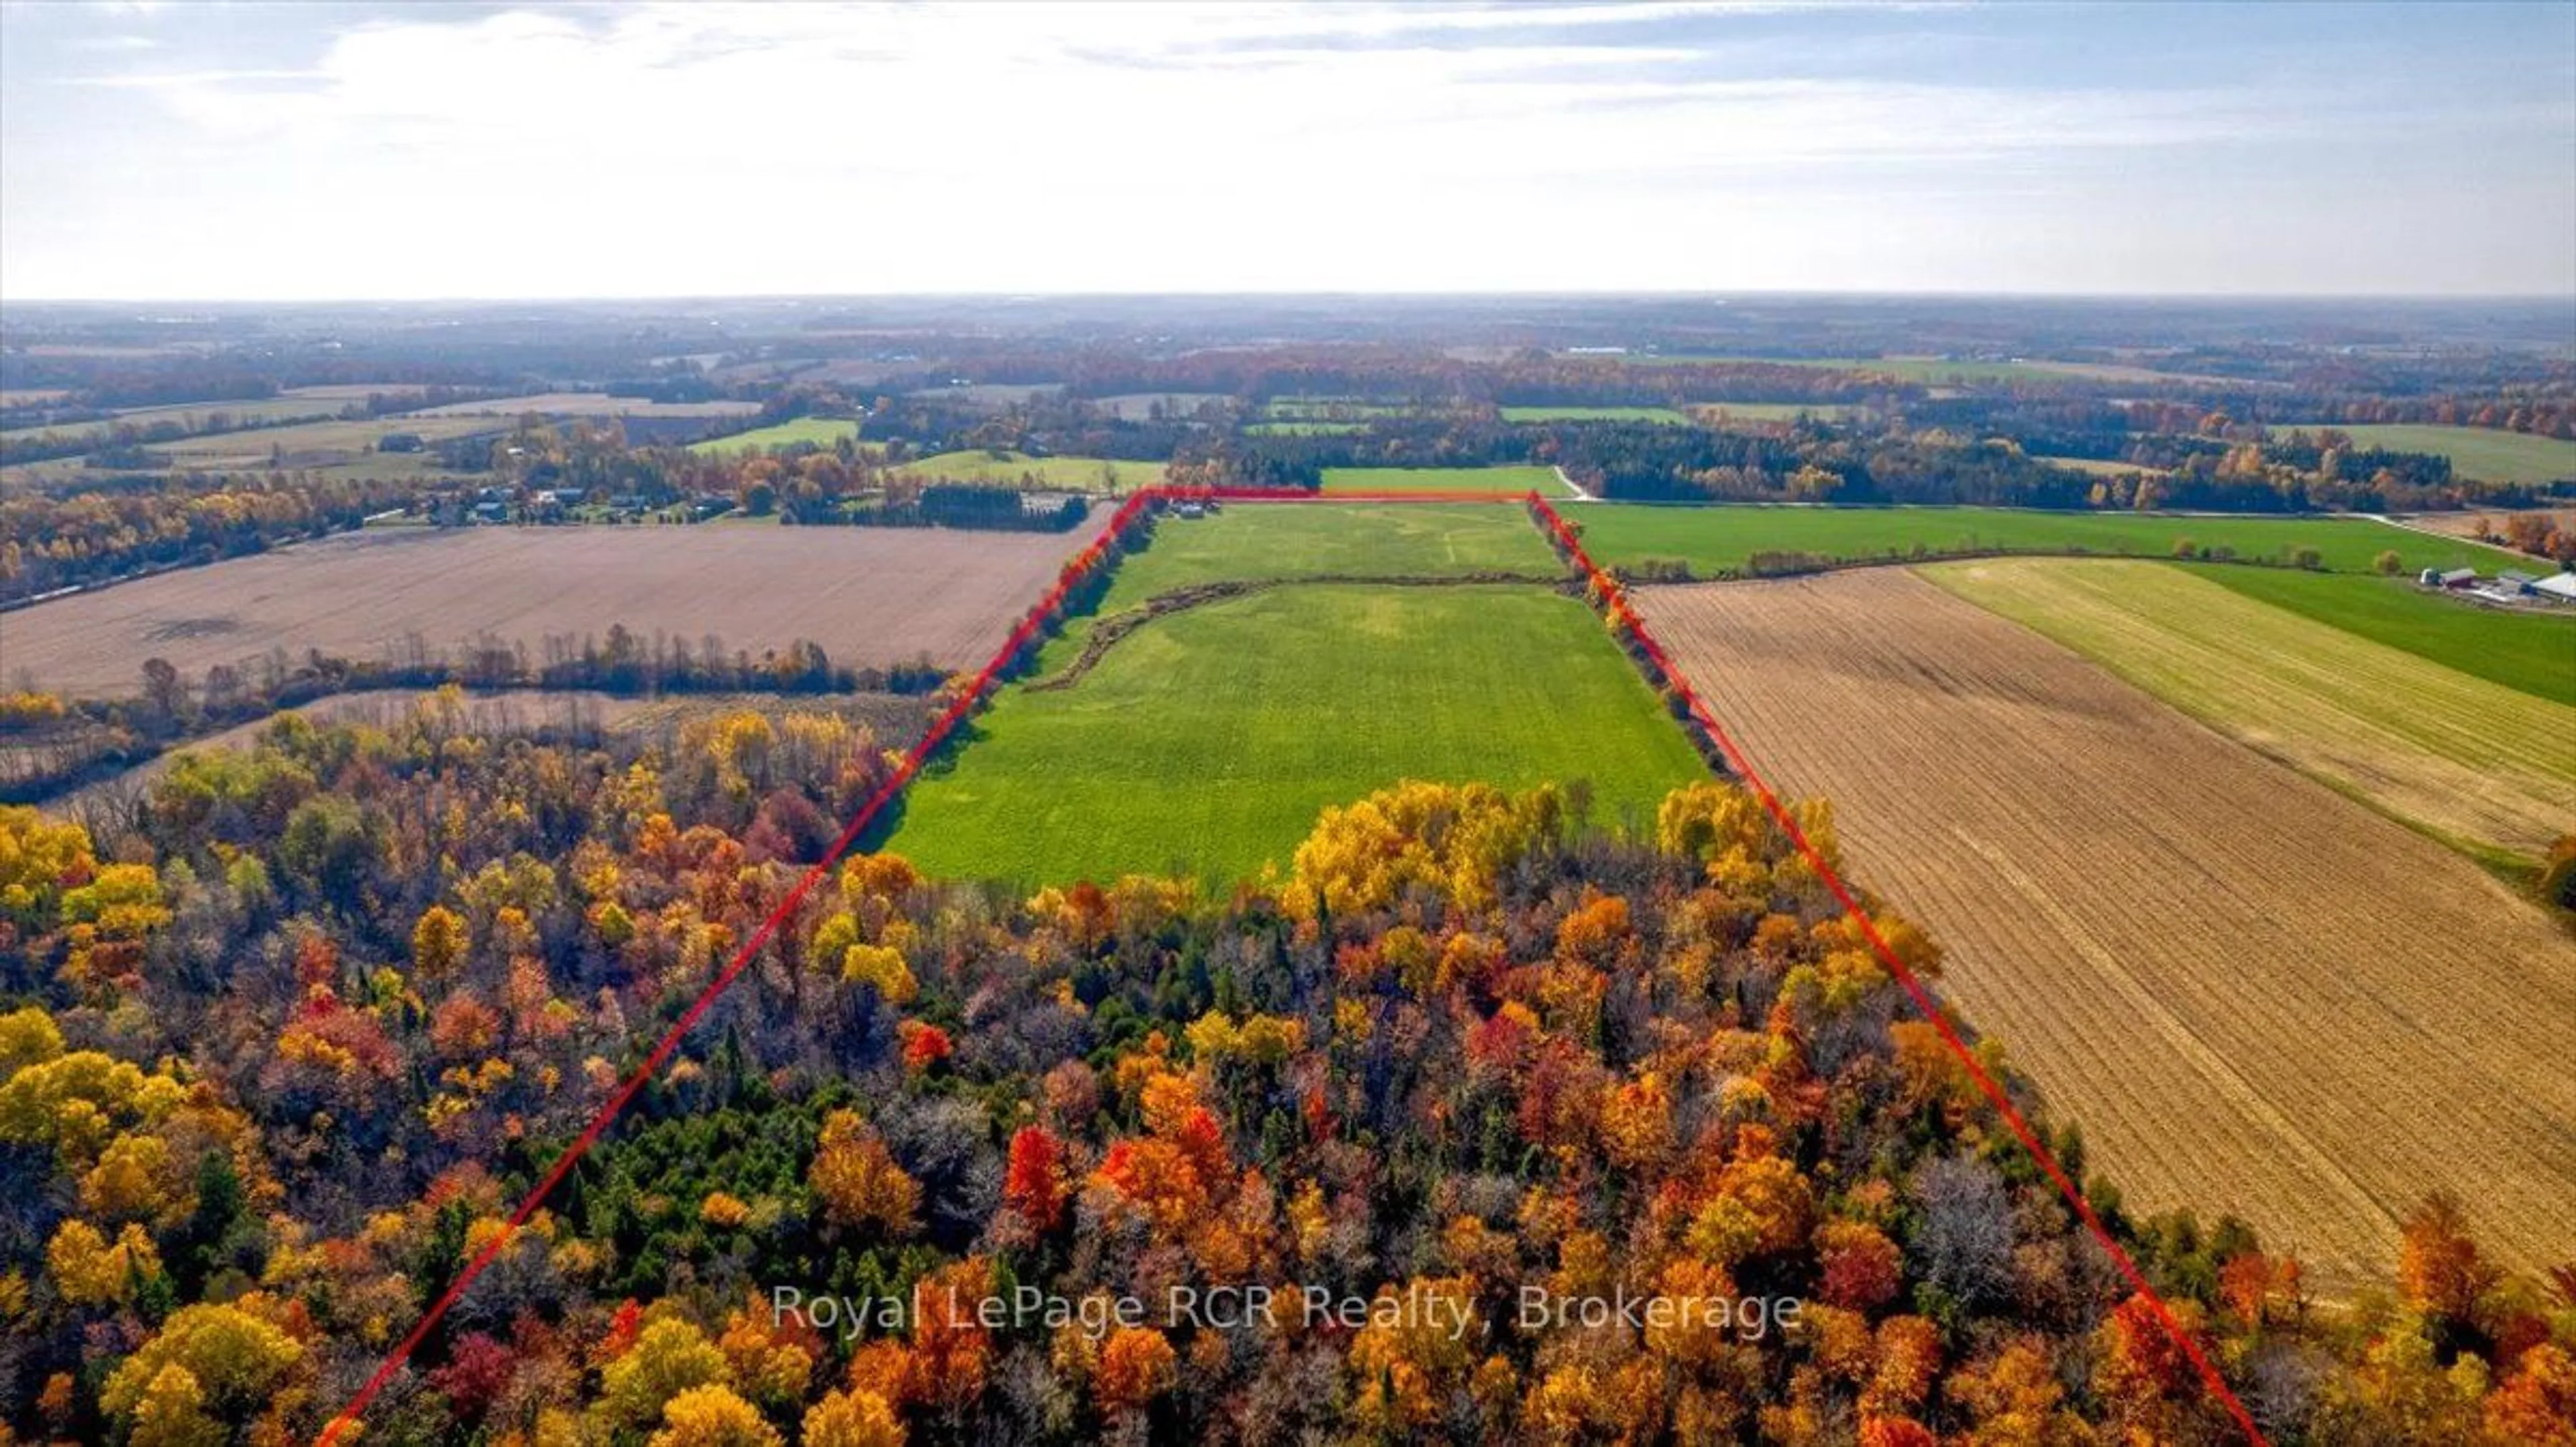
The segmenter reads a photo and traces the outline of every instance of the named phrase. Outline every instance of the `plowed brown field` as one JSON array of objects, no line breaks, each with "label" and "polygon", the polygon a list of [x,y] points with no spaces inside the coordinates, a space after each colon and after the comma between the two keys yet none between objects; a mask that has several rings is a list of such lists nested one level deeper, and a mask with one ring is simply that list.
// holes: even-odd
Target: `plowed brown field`
[{"label": "plowed brown field", "polygon": [[2461,856],[2213,733],[2055,644],[1895,569],[1796,581],[1643,589],[1638,597],[1649,623],[1776,789],[1832,797],[1850,871],[1933,932],[1950,950],[1943,989],[2038,1082],[2054,1116],[2080,1121],[2093,1157],[2139,1214],[2176,1206],[2239,1214],[2333,1289],[2389,1277],[2400,1219],[2433,1188],[2455,1190],[2490,1249],[2523,1270],[2576,1256],[2576,1073],[2565,1068],[2576,1004],[2576,944]]},{"label": "plowed brown field", "polygon": [[621,623],[649,645],[658,630],[698,650],[712,636],[728,651],[780,648],[801,637],[819,642],[834,662],[864,667],[908,661],[923,653],[945,667],[980,666],[1090,533],[1043,534],[715,523],[688,527],[378,529],[124,583],[0,615],[0,678],[82,698],[135,696],[144,659],[164,657],[194,683],[210,665],[254,663],[277,648],[300,660],[307,648],[365,661],[450,654],[484,634],[524,645],[542,663],[548,637],[579,641]]}]

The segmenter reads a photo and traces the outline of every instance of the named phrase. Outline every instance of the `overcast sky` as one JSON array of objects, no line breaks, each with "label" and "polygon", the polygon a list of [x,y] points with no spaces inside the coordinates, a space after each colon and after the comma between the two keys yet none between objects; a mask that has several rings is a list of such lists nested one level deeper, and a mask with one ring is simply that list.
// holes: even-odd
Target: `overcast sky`
[{"label": "overcast sky", "polygon": [[1639,4],[741,7],[16,4],[0,5],[0,298],[321,299],[995,291],[1798,290],[2576,295],[2576,4],[2087,8]]}]

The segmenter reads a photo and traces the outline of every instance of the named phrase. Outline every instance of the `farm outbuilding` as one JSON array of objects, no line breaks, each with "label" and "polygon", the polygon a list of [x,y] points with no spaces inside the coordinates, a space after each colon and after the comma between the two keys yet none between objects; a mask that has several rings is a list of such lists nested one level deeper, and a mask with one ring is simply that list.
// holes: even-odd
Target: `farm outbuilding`
[{"label": "farm outbuilding", "polygon": [[2561,572],[2532,583],[2531,590],[2534,594],[2558,603],[2576,604],[2576,572]]}]

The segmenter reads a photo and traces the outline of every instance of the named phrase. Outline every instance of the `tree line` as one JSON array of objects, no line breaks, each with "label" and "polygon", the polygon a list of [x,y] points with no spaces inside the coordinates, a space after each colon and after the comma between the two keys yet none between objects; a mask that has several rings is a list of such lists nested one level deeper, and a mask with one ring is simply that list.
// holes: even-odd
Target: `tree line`
[{"label": "tree line", "polygon": [[[927,880],[896,855],[861,853],[834,870],[524,1230],[501,1219],[887,771],[881,743],[840,718],[732,713],[587,745],[476,736],[438,699],[387,728],[280,723],[251,750],[190,755],[106,832],[0,809],[0,1257],[12,1319],[0,1380],[11,1432],[34,1439],[210,1442],[309,1439],[471,1256],[504,1244],[367,1415],[370,1439],[734,1444],[1146,1440],[1752,1440],[1816,1443],[2214,1441],[2229,1429],[2152,1307],[2121,1280],[1760,805],[1722,781],[1675,791],[1643,843],[1600,839],[1557,792],[1414,783],[1326,810],[1277,880],[1225,892],[1144,877],[1019,892]],[[2576,1431],[2576,1288],[2498,1271],[2442,1198],[2411,1214],[2388,1293],[2320,1310],[2295,1260],[2234,1221],[2130,1214],[2068,1121],[2040,1127],[2189,1331],[2276,1441],[2518,1444]],[[1164,1313],[1171,1296],[1284,1282],[1364,1303],[1352,1317],[1235,1329]],[[1728,1317],[1522,1317],[1527,1294],[1800,1303],[1795,1330]],[[856,1332],[777,1308],[778,1288],[905,1308]],[[1937,943],[1883,910],[1876,929],[1916,972],[1938,973]],[[1064,1319],[983,1315],[1024,1288],[1069,1305]],[[1156,1306],[1133,1321],[1070,1309],[1125,1297]],[[1830,851],[1830,809],[1800,815]]]}]

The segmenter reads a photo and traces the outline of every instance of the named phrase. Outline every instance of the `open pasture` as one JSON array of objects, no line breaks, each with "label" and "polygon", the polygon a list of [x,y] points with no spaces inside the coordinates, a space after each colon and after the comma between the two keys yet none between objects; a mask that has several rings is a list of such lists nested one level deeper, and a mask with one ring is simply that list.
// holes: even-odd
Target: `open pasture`
[{"label": "open pasture", "polygon": [[[2450,460],[2457,475],[2482,481],[2533,484],[2576,478],[2576,442],[2486,428],[2404,424],[2370,424],[2339,427],[2361,446],[2442,456]],[[2274,428],[2276,436],[2287,429]]]},{"label": "open pasture", "polygon": [[7,674],[71,696],[122,697],[138,693],[141,661],[162,656],[194,680],[213,664],[254,665],[276,649],[298,658],[308,649],[371,661],[450,653],[483,636],[523,646],[541,663],[548,638],[601,636],[618,623],[649,643],[659,632],[701,650],[707,638],[754,655],[808,637],[839,663],[877,667],[925,655],[943,667],[980,666],[1092,530],[1067,535],[902,529],[710,527],[371,529],[56,599],[5,616]]},{"label": "open pasture", "polygon": [[[2576,708],[2549,701],[2256,601],[2180,569],[2143,563],[2019,559],[1950,565],[1925,572],[1935,584],[2050,637],[2232,738],[2441,836],[2475,849],[2536,857],[2576,824]],[[2576,632],[2552,630],[2557,639],[2576,646]]]},{"label": "open pasture", "polygon": [[[465,416],[405,416],[313,422],[194,437],[149,447],[151,453],[168,458],[173,470],[214,471],[319,468],[350,464],[371,453],[387,434],[406,433],[433,442],[495,430],[490,419]],[[436,471],[436,457],[423,453],[385,454],[383,460],[403,474]]]},{"label": "open pasture", "polygon": [[1006,486],[1032,485],[1038,488],[1101,494],[1119,494],[1163,483],[1165,465],[1159,462],[1064,456],[1035,457],[1014,451],[973,449],[941,453],[896,465],[897,470],[939,480]]},{"label": "open pasture", "polygon": [[828,450],[843,438],[856,439],[861,424],[853,419],[800,417],[768,426],[691,443],[686,450],[700,454],[728,454],[808,443]]},{"label": "open pasture", "polygon": [[1498,574],[1543,578],[1561,577],[1565,571],[1522,509],[1506,504],[1345,504],[1307,503],[1229,503],[1202,519],[1183,519],[1167,513],[1157,521],[1150,546],[1123,559],[1100,611],[1105,614],[1189,587],[1230,580],[1397,577],[1455,577]]},{"label": "open pasture", "polygon": [[756,402],[722,399],[692,402],[664,402],[592,392],[555,392],[446,404],[407,414],[411,418],[468,416],[494,418],[514,418],[531,414],[554,417],[597,418],[628,416],[643,418],[715,418],[757,415],[761,407]]},{"label": "open pasture", "polygon": [[2576,707],[2576,611],[2562,607],[2506,609],[2420,587],[2414,579],[2194,564],[2176,568],[2248,598],[2545,700]]},{"label": "open pasture", "polygon": [[[1526,584],[1439,587],[1321,584],[1276,588],[1164,615],[1120,638],[1080,680],[1057,690],[1014,685],[976,723],[977,740],[912,788],[889,846],[935,874],[1037,883],[1111,879],[1127,873],[1192,874],[1217,882],[1255,875],[1266,862],[1284,867],[1322,809],[1407,778],[1487,782],[1510,789],[1581,780],[1589,785],[1594,823],[1647,828],[1662,794],[1705,773],[1692,747],[1583,603]],[[1041,658],[1041,678],[1071,661],[1075,641],[1060,639]]]},{"label": "open pasture", "polygon": [[0,440],[15,442],[47,437],[95,441],[104,445],[113,429],[120,426],[143,428],[169,423],[193,434],[214,425],[271,424],[287,421],[335,417],[350,402],[364,397],[321,396],[299,389],[273,397],[122,409],[111,418],[85,422],[18,428],[0,432]]},{"label": "open pasture", "polygon": [[1562,498],[1573,495],[1552,467],[1539,466],[1492,466],[1456,468],[1342,467],[1324,470],[1323,491],[1327,496],[1344,493],[1470,494],[1489,493],[1523,494],[1534,491],[1544,496]]},{"label": "open pasture", "polygon": [[2054,1117],[2080,1121],[2091,1156],[2139,1215],[2176,1207],[2241,1215],[2331,1292],[2386,1278],[2402,1218],[2436,1187],[2458,1192],[2483,1244],[2525,1270],[2576,1254],[2576,1077],[2564,1071],[2565,1021],[2576,1017],[2576,945],[2470,861],[2226,740],[2050,641],[1893,568],[1784,582],[1639,589],[1644,616],[1776,789],[1830,797],[1850,874],[1929,929],[1948,951],[1942,989],[2038,1083]]},{"label": "open pasture", "polygon": [[2408,574],[2426,567],[2474,566],[2485,572],[2518,565],[2514,555],[2464,540],[2451,541],[2361,518],[2138,515],[2120,512],[2076,513],[1977,507],[1833,507],[1746,505],[1687,506],[1603,504],[1574,511],[1588,551],[1607,568],[1660,559],[1684,561],[1702,578],[1742,574],[1758,551],[1802,552],[1841,563],[1995,551],[2169,558],[2180,543],[2232,551],[2241,559],[2285,560],[2298,548],[2315,548],[2325,570],[2368,573],[2381,552],[2394,551]]}]

